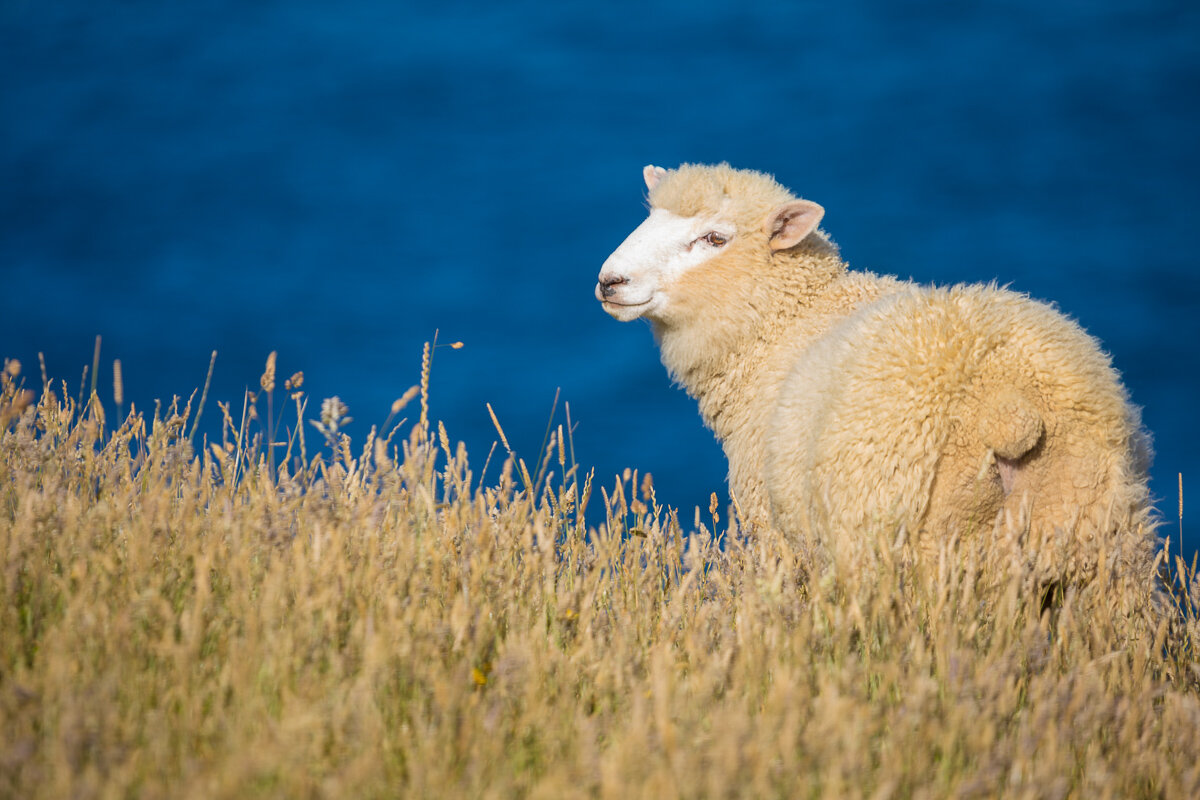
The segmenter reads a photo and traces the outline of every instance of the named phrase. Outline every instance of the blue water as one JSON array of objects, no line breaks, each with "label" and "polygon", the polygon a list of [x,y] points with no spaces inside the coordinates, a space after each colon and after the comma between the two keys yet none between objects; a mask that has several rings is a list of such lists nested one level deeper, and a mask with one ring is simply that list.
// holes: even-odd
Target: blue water
[{"label": "blue water", "polygon": [[356,418],[348,430],[359,438],[418,377],[421,344],[434,335],[466,346],[435,354],[432,408],[480,465],[495,437],[484,403],[491,402],[518,452],[533,460],[558,387],[571,408],[577,457],[604,478],[630,465],[654,473],[660,499],[689,511],[723,488],[724,460],[689,399],[668,383],[646,326],[611,321],[591,298],[602,260],[643,217],[641,166],[719,160],[766,171],[828,209],[824,224],[853,265],[930,282],[996,280],[1058,304],[1104,341],[1158,439],[1153,486],[1175,531],[1177,480],[1200,487],[1199,371],[1200,289],[1195,236],[1200,193],[1200,10],[1191,2],[757,3],[700,1],[654,4],[314,2],[8,2],[0,6],[0,352],[23,360],[34,383],[39,350],[53,375],[77,386],[97,334],[104,336],[100,388],[111,385],[111,358],[123,361],[126,397],[144,408],[202,385],[211,349],[219,351],[212,396],[235,401],[257,383],[268,351],[278,350],[281,376],[302,369],[314,398],[340,394]]}]

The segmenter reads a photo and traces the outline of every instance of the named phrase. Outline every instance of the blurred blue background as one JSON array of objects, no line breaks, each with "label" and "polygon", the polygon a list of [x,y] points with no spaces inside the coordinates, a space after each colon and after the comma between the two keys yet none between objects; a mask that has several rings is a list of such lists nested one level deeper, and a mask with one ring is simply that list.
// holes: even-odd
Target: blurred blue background
[{"label": "blurred blue background", "polygon": [[1105,343],[1157,438],[1154,489],[1175,533],[1178,474],[1199,487],[1200,284],[1195,235],[1200,193],[1200,12],[1195,3],[1157,0],[782,4],[704,0],[670,3],[269,2],[106,3],[5,0],[0,10],[0,352],[21,359],[34,386],[40,350],[53,376],[77,386],[97,334],[103,335],[101,397],[111,403],[111,359],[123,361],[126,398],[144,408],[202,385],[211,349],[219,352],[206,418],[216,427],[215,398],[239,403],[244,387],[256,388],[268,351],[278,350],[280,379],[302,369],[314,400],[337,394],[350,405],[357,441],[418,377],[421,346],[435,332],[466,347],[436,352],[432,410],[469,449],[477,470],[496,436],[483,403],[491,402],[518,452],[535,460],[557,388],[571,405],[577,457],[606,481],[627,465],[654,473],[660,499],[690,512],[723,486],[726,464],[690,399],[669,384],[645,324],[620,325],[603,314],[591,296],[600,263],[643,218],[641,166],[720,161],[766,171],[828,209],[824,224],[853,266],[936,283],[995,280],[1057,303]]}]

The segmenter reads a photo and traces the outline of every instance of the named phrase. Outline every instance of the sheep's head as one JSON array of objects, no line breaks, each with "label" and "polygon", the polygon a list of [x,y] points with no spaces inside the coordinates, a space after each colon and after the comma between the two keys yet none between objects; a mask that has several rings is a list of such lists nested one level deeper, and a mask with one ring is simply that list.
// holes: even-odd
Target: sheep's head
[{"label": "sheep's head", "polygon": [[649,193],[650,215],[605,261],[594,293],[606,312],[623,322],[643,317],[663,323],[674,319],[686,299],[694,299],[689,288],[700,286],[709,296],[714,291],[731,294],[746,290],[746,282],[734,279],[730,271],[745,273],[769,262],[777,252],[792,249],[816,230],[824,212],[820,205],[796,198],[768,175],[721,166],[684,165],[671,171],[649,165],[642,171]]}]

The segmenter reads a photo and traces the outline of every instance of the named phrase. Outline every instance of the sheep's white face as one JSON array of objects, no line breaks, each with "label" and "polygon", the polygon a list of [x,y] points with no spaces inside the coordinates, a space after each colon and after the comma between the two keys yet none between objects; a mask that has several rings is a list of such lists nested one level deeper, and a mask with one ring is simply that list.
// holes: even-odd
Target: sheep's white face
[{"label": "sheep's white face", "polygon": [[[595,292],[605,311],[618,320],[627,321],[643,317],[662,321],[669,312],[674,288],[682,275],[717,257],[740,234],[734,220],[734,199],[727,196],[717,212],[685,217],[661,208],[654,208],[647,219],[611,254],[602,267]],[[766,216],[761,227],[771,251],[792,248],[815,230],[825,210],[809,200],[791,199],[778,206]],[[643,177],[647,187],[652,190],[668,171],[650,164],[643,169]]]},{"label": "sheep's white face", "polygon": [[594,292],[605,311],[618,320],[628,321],[641,317],[657,318],[669,306],[672,286],[680,276],[717,256],[736,235],[736,226],[719,214],[712,216],[682,217],[664,209],[653,209],[648,218],[605,260]]}]

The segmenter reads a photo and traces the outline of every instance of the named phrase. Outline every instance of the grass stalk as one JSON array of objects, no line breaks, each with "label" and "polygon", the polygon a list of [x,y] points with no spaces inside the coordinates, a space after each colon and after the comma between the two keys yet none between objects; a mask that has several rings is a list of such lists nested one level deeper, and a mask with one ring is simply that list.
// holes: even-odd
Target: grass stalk
[{"label": "grass stalk", "polygon": [[217,351],[213,350],[210,358],[210,362],[200,399],[190,432],[188,436],[188,441],[193,444],[203,410],[207,399],[217,355]]}]

